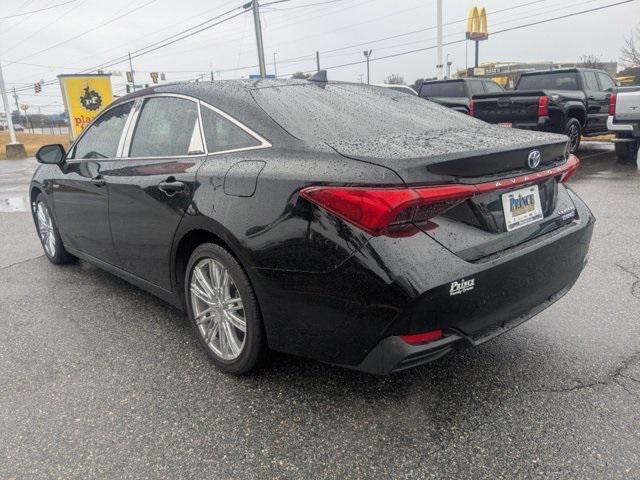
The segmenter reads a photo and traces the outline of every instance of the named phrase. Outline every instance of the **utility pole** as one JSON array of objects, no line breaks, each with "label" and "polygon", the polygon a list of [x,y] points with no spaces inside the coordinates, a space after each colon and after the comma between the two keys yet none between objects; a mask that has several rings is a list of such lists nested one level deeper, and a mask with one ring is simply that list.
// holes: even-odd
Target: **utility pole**
[{"label": "utility pole", "polygon": [[[26,157],[26,152],[23,145],[18,143],[16,137],[12,117],[6,92],[1,63],[0,64],[0,92],[7,120],[10,136],[10,142],[6,147],[6,157],[9,159],[22,158]],[[18,114],[19,116],[19,109]]]},{"label": "utility pole", "polygon": [[129,62],[131,75],[132,83],[132,89],[134,93],[136,90],[135,80],[133,67],[132,62],[132,58],[130,53],[129,51],[128,56]]},{"label": "utility pole", "polygon": [[317,70],[319,73],[320,69],[320,60],[319,51],[316,51],[316,62]]},{"label": "utility pole", "polygon": [[367,84],[370,84],[370,56],[372,52],[371,48],[370,50],[367,50],[363,51],[363,55],[365,56],[366,60],[366,68],[367,80]]},{"label": "utility pole", "polygon": [[442,80],[443,76],[443,25],[442,4],[442,0],[437,0],[437,78]]},{"label": "utility pole", "polygon": [[214,80],[214,73],[211,69],[210,73],[210,77],[212,83]]},{"label": "utility pole", "polygon": [[259,13],[259,7],[258,0],[253,0],[249,3],[242,6],[247,9],[250,4],[252,7],[253,13],[257,47],[259,64],[260,74],[261,78],[265,79],[266,75],[266,70],[264,54],[262,34],[260,18]]},{"label": "utility pole", "polygon": [[277,73],[276,56],[276,52],[273,52],[273,61],[274,71],[274,75],[277,79]]},{"label": "utility pole", "polygon": [[447,53],[446,58],[446,78],[449,79],[450,79],[451,69],[452,63],[449,59],[450,54]]}]

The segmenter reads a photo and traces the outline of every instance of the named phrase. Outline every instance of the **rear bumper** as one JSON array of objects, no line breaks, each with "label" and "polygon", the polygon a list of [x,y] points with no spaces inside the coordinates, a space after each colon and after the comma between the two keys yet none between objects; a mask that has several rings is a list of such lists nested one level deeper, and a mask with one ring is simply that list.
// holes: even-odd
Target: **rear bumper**
[{"label": "rear bumper", "polygon": [[630,123],[614,123],[614,117],[610,115],[607,120],[607,127],[609,131],[628,134],[635,138],[640,138],[640,122]]},{"label": "rear bumper", "polygon": [[513,128],[550,132],[554,131],[554,126],[550,117],[546,116],[538,117],[537,121],[523,122],[513,122],[512,124]]},{"label": "rear bumper", "polygon": [[[265,324],[269,346],[273,349],[373,373],[388,373],[437,359],[457,347],[482,343],[520,324],[546,308],[567,292],[575,282],[584,267],[595,221],[590,211],[578,197],[571,194],[578,215],[571,223],[540,237],[476,262],[465,261],[424,233],[404,238],[374,237],[339,268],[323,274],[261,270],[253,277]],[[445,335],[443,339],[419,346],[404,344],[399,335],[415,334],[441,329]],[[452,282],[474,279],[474,289],[451,296]]]},{"label": "rear bumper", "polygon": [[475,336],[467,335],[454,328],[451,333],[439,340],[422,345],[409,345],[398,336],[393,336],[383,339],[367,356],[360,364],[353,368],[364,372],[379,375],[385,375],[422,365],[437,360],[455,349],[478,346],[520,325],[544,310],[564,296],[571,288],[581,272],[577,272],[573,281],[538,305],[514,318],[497,324]]}]

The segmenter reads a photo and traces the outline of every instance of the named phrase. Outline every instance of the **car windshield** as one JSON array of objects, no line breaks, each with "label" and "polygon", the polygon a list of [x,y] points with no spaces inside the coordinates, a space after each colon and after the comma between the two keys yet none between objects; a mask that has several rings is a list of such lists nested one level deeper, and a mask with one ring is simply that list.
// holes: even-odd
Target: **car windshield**
[{"label": "car windshield", "polygon": [[350,84],[314,84],[309,81],[309,85],[293,85],[253,89],[253,95],[258,104],[280,125],[295,137],[311,143],[322,142],[329,143],[407,134],[423,134],[449,128],[459,128],[475,120],[415,96],[402,94],[389,89]]},{"label": "car windshield", "polygon": [[466,93],[464,87],[464,82],[460,81],[455,81],[453,82],[446,82],[426,83],[422,85],[420,92],[420,97],[466,97]]},{"label": "car windshield", "polygon": [[520,80],[515,90],[553,89],[560,90],[578,90],[577,74],[574,72],[555,72],[557,73],[552,73],[529,75],[523,75]]}]

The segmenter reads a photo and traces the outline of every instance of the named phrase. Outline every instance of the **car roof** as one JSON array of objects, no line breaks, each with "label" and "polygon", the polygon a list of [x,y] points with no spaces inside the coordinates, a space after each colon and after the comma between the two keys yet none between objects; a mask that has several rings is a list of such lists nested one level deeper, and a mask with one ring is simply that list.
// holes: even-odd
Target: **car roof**
[{"label": "car roof", "polygon": [[601,69],[589,68],[577,67],[569,68],[549,70],[538,70],[529,72],[525,72],[520,76],[531,75],[537,75],[555,73],[577,73],[583,71],[589,71],[605,73],[606,74],[607,72]]}]

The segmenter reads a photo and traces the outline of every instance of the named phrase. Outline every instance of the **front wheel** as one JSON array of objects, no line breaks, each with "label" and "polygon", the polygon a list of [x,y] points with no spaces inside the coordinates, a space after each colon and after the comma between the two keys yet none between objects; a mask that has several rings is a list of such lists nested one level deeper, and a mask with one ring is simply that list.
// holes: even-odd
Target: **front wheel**
[{"label": "front wheel", "polygon": [[265,334],[255,294],[246,274],[234,257],[224,248],[216,244],[209,243],[198,246],[191,256],[187,266],[185,277],[185,297],[188,314],[199,342],[214,363],[223,371],[239,375],[247,373],[256,368],[264,358],[267,350]]},{"label": "front wheel", "polygon": [[581,142],[582,132],[582,126],[579,120],[575,118],[570,118],[565,126],[565,133],[569,138],[569,152],[574,155],[578,150]]},{"label": "front wheel", "polygon": [[58,265],[72,262],[75,258],[65,250],[49,206],[46,199],[43,194],[39,194],[36,199],[35,212],[35,219],[38,234],[46,256],[54,264]]}]

